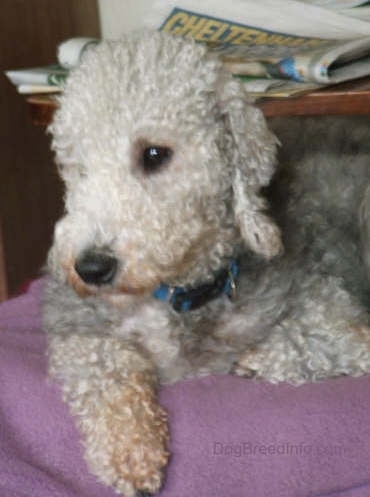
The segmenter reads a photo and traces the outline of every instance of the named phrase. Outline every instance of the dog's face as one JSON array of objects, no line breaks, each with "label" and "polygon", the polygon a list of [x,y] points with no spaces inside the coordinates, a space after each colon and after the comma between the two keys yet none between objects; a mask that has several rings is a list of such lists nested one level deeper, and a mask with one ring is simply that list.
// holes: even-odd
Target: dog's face
[{"label": "dog's face", "polygon": [[[105,42],[89,53],[79,69],[69,79],[51,130],[60,172],[66,186],[66,215],[56,226],[54,243],[48,260],[53,273],[68,280],[80,294],[103,292],[143,293],[152,290],[161,282],[173,284],[189,284],[205,280],[232,256],[243,238],[251,249],[270,257],[281,249],[277,227],[261,212],[265,206],[258,194],[260,186],[267,183],[273,171],[274,141],[258,111],[241,102],[239,85],[224,75],[218,62],[208,56],[203,48],[191,42],[173,38],[159,33],[145,33],[110,43]],[[244,133],[247,138],[241,147],[237,144]],[[228,108],[235,106],[232,117]],[[243,129],[245,120],[250,130]]]}]

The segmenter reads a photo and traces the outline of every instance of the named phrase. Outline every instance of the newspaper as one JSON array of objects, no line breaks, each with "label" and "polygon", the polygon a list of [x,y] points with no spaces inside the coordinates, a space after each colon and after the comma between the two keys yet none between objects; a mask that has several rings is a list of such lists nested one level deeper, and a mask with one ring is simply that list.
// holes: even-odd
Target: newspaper
[{"label": "newspaper", "polygon": [[364,6],[370,3],[369,1],[353,0],[298,0],[304,3],[308,3],[314,5],[338,11],[343,11],[341,10],[347,9]]},{"label": "newspaper", "polygon": [[[370,75],[370,23],[359,22],[359,32],[367,32],[367,36],[357,34],[355,38],[346,38],[344,35],[349,33],[342,32],[342,39],[331,39],[326,36],[333,33],[329,30],[319,32],[317,28],[310,27],[310,32],[322,36],[307,36],[308,30],[304,31],[305,36],[286,31],[282,32],[272,31],[269,25],[266,29],[266,14],[263,21],[264,28],[234,21],[235,13],[232,18],[219,18],[197,11],[186,10],[183,6],[193,4],[193,0],[180,0],[181,6],[173,8],[159,24],[160,29],[179,36],[192,37],[196,40],[207,44],[220,58],[227,69],[235,75],[249,76],[263,78],[265,85],[261,92],[261,82],[254,80],[247,80],[248,92],[259,94],[276,95],[277,85],[279,97],[283,95],[285,86],[285,96],[311,90],[322,85],[333,84]],[[300,5],[301,18],[307,7],[312,13],[312,7],[301,2],[288,2]],[[300,87],[291,83],[278,82],[285,79],[306,83]],[[339,25],[338,18],[343,18],[334,13],[336,30]],[[292,19],[286,16],[286,26],[292,25]],[[326,11],[329,20],[333,20],[332,11]],[[269,0],[260,1],[259,6],[270,3]],[[274,5],[282,3],[278,0],[274,0]],[[246,4],[248,0],[236,2]],[[161,2],[161,13],[163,10],[163,3]],[[313,8],[317,16],[317,7]],[[266,82],[272,80],[270,85]],[[212,12],[218,10],[213,8]]]},{"label": "newspaper", "polygon": [[225,19],[231,24],[239,25],[257,29],[262,32],[271,32],[306,38],[343,39],[351,39],[370,35],[370,23],[349,17],[332,10],[296,0],[230,0],[226,2],[218,0],[174,0],[155,0],[143,20],[143,25],[155,29],[162,25],[164,20],[168,18],[175,7],[187,11],[195,12],[201,16],[221,19]]},{"label": "newspaper", "polygon": [[61,91],[61,86],[67,78],[69,71],[58,64],[48,66],[22,69],[5,71],[5,74],[12,83],[16,86],[19,93],[29,94],[32,93],[53,93]]},{"label": "newspaper", "polygon": [[358,8],[342,9],[341,13],[348,16],[360,19],[364,21],[370,22],[370,4],[368,5],[362,6]]},{"label": "newspaper", "polygon": [[66,40],[57,46],[57,64],[40,67],[22,69],[5,71],[5,74],[16,87],[18,92],[24,94],[47,93],[56,93],[62,91],[62,87],[69,74],[69,70],[78,65],[82,58],[89,48],[100,42],[97,38],[75,37]]},{"label": "newspaper", "polygon": [[[201,3],[194,0],[155,0],[143,22],[144,26],[167,31],[175,35],[191,37],[208,45],[221,59],[227,69],[237,76],[242,78],[248,90],[256,95],[287,96],[308,91],[322,86],[370,75],[370,23],[345,16],[330,9],[329,4],[340,4],[351,10],[364,3],[348,0],[261,0],[231,0],[226,4],[217,0],[205,0]],[[99,41],[91,38],[67,39],[58,49],[59,64],[69,69],[76,65],[89,47]],[[40,91],[40,84],[44,85],[45,91],[57,91],[62,83],[64,75],[58,82],[50,82],[43,74],[44,82],[39,79],[40,68],[28,70],[35,78],[32,83],[24,71],[18,71],[18,76],[27,76],[26,80],[16,83],[14,71],[8,71],[7,75],[17,85],[19,91],[33,91]],[[324,8],[315,4],[328,5]]]},{"label": "newspaper", "polygon": [[289,39],[281,40],[281,45],[274,47],[267,45],[260,45],[251,47],[247,44],[213,46],[212,50],[218,53],[226,68],[234,74],[289,79],[300,82],[315,82],[321,84],[333,84],[370,75],[370,36],[351,40],[343,40],[335,41],[306,39],[301,41],[298,46],[292,46]]},{"label": "newspaper", "polygon": [[324,8],[333,10],[343,15],[361,19],[368,22],[370,21],[370,1],[348,0],[299,0],[300,2],[313,4]]}]

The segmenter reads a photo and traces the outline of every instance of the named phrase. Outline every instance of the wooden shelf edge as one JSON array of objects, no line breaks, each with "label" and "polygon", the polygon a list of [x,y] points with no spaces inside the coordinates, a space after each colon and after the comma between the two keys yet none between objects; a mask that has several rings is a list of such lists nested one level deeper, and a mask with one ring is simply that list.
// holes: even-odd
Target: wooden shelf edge
[{"label": "wooden shelf edge", "polygon": [[[347,115],[352,114],[365,115],[370,114],[370,77],[368,77],[328,87],[295,97],[277,98],[265,98],[257,100],[255,104],[262,110],[266,117],[287,116],[309,116],[332,115]],[[51,123],[55,111],[58,105],[57,98],[55,95],[34,95],[27,98],[30,110],[32,120],[35,124],[45,126]]]},{"label": "wooden shelf edge", "polygon": [[55,96],[45,95],[35,95],[27,98],[27,102],[29,105],[30,113],[33,124],[45,126],[49,125],[52,121],[54,113],[58,106],[57,98]]},{"label": "wooden shelf edge", "polygon": [[370,114],[370,92],[360,92],[352,95],[342,95],[338,94],[330,99],[325,98],[321,95],[313,94],[295,98],[262,100],[256,103],[256,104],[263,112],[266,117],[283,116],[309,116],[332,115],[365,115]]}]

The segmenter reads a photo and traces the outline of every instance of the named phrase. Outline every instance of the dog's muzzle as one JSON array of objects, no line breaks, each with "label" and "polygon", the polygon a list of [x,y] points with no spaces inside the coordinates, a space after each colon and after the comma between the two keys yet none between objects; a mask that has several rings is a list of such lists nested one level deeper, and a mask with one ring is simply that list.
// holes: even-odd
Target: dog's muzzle
[{"label": "dog's muzzle", "polygon": [[98,286],[107,285],[112,283],[117,272],[118,266],[118,260],[108,252],[97,248],[92,248],[83,252],[76,260],[75,267],[76,272],[84,283]]}]

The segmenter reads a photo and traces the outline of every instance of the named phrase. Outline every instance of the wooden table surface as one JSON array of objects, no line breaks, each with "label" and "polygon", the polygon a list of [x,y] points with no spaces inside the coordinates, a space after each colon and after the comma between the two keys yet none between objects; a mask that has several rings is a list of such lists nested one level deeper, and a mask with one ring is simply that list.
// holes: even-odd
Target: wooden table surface
[{"label": "wooden table surface", "polygon": [[[256,104],[264,113],[266,117],[296,115],[321,115],[370,114],[370,77],[359,79],[314,91],[297,97],[275,98],[265,98],[257,100]],[[50,123],[54,112],[57,107],[57,103],[54,97],[49,95],[35,95],[27,98],[30,108],[31,116],[34,123],[40,125],[46,125]]]}]

